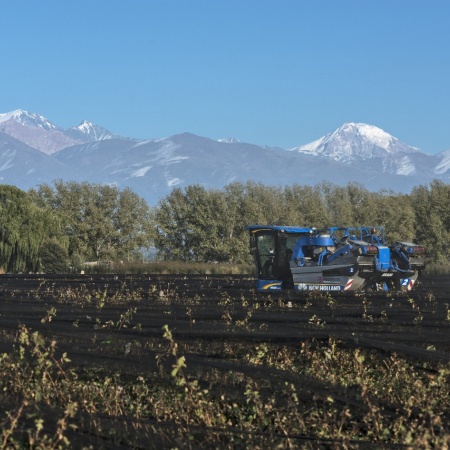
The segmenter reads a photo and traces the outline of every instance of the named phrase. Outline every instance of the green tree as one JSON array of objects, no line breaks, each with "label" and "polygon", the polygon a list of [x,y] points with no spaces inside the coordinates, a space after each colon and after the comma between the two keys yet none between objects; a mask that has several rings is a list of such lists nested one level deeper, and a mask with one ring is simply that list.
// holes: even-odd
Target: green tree
[{"label": "green tree", "polygon": [[448,261],[449,255],[450,225],[450,186],[438,180],[434,180],[429,186],[418,186],[413,189],[411,195],[412,204],[415,211],[415,232],[417,241],[421,244],[426,246],[428,255],[432,258],[438,261]]},{"label": "green tree", "polygon": [[227,224],[225,219],[227,214],[227,207],[223,192],[216,190],[209,190],[197,185],[186,188],[186,197],[188,204],[188,208],[191,213],[189,218],[191,234],[192,250],[195,260],[209,262],[222,262],[230,260]]},{"label": "green tree", "polygon": [[385,227],[387,242],[406,241],[414,240],[429,247],[431,255],[442,260],[448,257],[450,234],[450,187],[437,181],[428,186],[421,186],[414,189],[411,195],[397,194],[391,191],[370,192],[360,184],[352,183],[342,187],[326,183],[315,186],[294,185],[283,188],[266,186],[255,182],[229,184],[223,191],[207,190],[201,186],[189,186],[185,189],[174,189],[170,195],[160,201],[155,213],[158,233],[156,245],[162,258],[201,261],[222,261],[249,262],[248,237],[244,227],[253,224],[268,224],[314,226],[318,228],[330,226],[363,226],[380,225]]},{"label": "green tree", "polygon": [[395,194],[391,192],[379,192],[375,199],[375,205],[376,213],[375,217],[370,225],[379,225],[384,227],[386,234],[386,239],[388,243],[394,243],[400,241],[413,241],[415,238],[415,230],[414,226],[415,218],[415,212],[409,195],[403,194]]},{"label": "green tree", "polygon": [[318,228],[326,227],[330,221],[327,208],[325,204],[324,197],[319,186],[303,186],[295,184],[292,186],[286,187],[283,195],[285,199],[285,204],[284,208],[287,212],[289,221],[285,223],[288,225],[311,226]]},{"label": "green tree", "polygon": [[346,200],[352,207],[352,226],[357,226],[376,225],[377,219],[377,206],[376,199],[378,198],[378,194],[369,191],[360,184],[356,183],[349,183],[346,187]]},{"label": "green tree", "polygon": [[159,208],[156,213],[158,236],[156,243],[161,255],[167,259],[176,259],[210,262],[215,261],[222,262],[231,260],[230,249],[230,242],[233,238],[233,233],[227,220],[227,209],[226,196],[223,191],[213,190],[207,190],[199,185],[188,186],[184,191],[176,189],[164,200],[160,201]]},{"label": "green tree", "polygon": [[65,273],[69,271],[69,257],[68,252],[66,246],[62,245],[61,242],[54,238],[47,238],[44,242],[41,249],[40,254],[40,270],[45,273]]},{"label": "green tree", "polygon": [[243,206],[247,212],[246,215],[248,222],[243,226],[256,223],[267,224],[279,224],[283,222],[284,216],[285,214],[283,189],[280,187],[268,186],[258,183],[248,182],[245,187],[245,195],[243,199],[244,203]]},{"label": "green tree", "polygon": [[122,258],[129,259],[131,255],[142,248],[147,248],[152,244],[156,234],[154,223],[154,214],[152,210],[144,199],[140,197],[131,190],[127,188],[117,193],[116,202],[116,207],[113,212],[112,216],[112,220],[114,232],[114,238],[112,241],[112,245],[116,250],[117,255]]},{"label": "green tree", "polygon": [[228,184],[224,189],[224,193],[226,206],[226,215],[222,218],[224,224],[229,255],[229,261],[235,263],[248,263],[252,261],[249,251],[248,234],[245,230],[245,226],[257,223],[261,223],[262,218],[261,205],[254,202],[249,201],[248,190],[256,187],[255,183],[249,183],[245,184],[236,182]]},{"label": "green tree", "polygon": [[188,261],[193,259],[193,255],[191,251],[193,244],[192,230],[190,228],[190,213],[185,194],[181,188],[174,188],[169,195],[159,201],[155,211],[156,232],[155,243],[159,257],[168,260],[179,260]]},{"label": "green tree", "polygon": [[32,192],[37,204],[46,205],[58,214],[63,224],[64,233],[69,241],[69,254],[72,260],[100,260],[105,259],[128,258],[138,247],[148,247],[152,241],[153,231],[151,220],[151,210],[144,200],[128,189],[121,191],[118,187],[98,184],[67,182],[59,180],[54,183],[54,189],[47,185],[42,185]]},{"label": "green tree", "polygon": [[352,226],[354,223],[354,206],[348,193],[347,187],[338,186],[324,181],[320,186],[324,201],[324,206],[327,212],[329,223],[332,226],[337,226],[341,227]]},{"label": "green tree", "polygon": [[60,224],[57,217],[48,210],[35,204],[27,193],[13,186],[0,185],[0,267],[9,272],[38,271],[40,267],[40,253],[46,239],[60,236]]}]

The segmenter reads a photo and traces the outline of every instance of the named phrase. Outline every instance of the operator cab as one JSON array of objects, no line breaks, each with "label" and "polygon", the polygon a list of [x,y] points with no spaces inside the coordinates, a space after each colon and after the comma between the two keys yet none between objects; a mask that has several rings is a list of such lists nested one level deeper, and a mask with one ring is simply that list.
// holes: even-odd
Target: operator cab
[{"label": "operator cab", "polygon": [[247,229],[250,233],[250,252],[254,257],[258,273],[258,288],[269,289],[293,288],[292,274],[290,268],[290,262],[294,247],[299,238],[303,236],[311,236],[315,233],[315,228],[304,227],[251,225]]}]

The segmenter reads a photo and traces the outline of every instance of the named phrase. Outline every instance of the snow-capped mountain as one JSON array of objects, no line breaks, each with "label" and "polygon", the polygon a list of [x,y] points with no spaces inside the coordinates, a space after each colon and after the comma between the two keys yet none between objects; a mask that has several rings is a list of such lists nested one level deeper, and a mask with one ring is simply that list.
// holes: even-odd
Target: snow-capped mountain
[{"label": "snow-capped mountain", "polygon": [[50,155],[64,148],[75,145],[118,137],[109,131],[86,120],[77,127],[73,127],[65,130],[57,126],[41,115],[19,109],[8,113],[0,114],[0,131],[27,144],[28,145]]},{"label": "snow-capped mountain", "polygon": [[[167,138],[142,141],[123,139],[104,141],[68,148],[61,151],[53,156],[59,161],[71,167],[74,172],[83,174],[93,181],[123,185],[125,179],[125,184],[148,199],[150,190],[158,196],[167,195],[173,187],[199,183],[209,188],[220,188],[231,182],[255,179],[259,181],[265,180],[269,183],[278,184],[279,171],[272,168],[277,167],[281,170],[286,170],[285,158],[289,153],[285,151],[277,152],[265,151],[261,157],[261,147],[252,144],[220,142],[188,133],[184,133]],[[252,173],[257,165],[256,174]]]},{"label": "snow-capped mountain", "polygon": [[83,142],[96,142],[102,140],[119,138],[119,136],[100,126],[94,124],[87,120],[85,120],[79,125],[65,130],[65,134],[68,136]]},{"label": "snow-capped mountain", "polygon": [[209,189],[220,189],[229,183],[251,181],[267,185],[282,186],[297,184],[312,185],[325,181],[340,185],[356,182],[370,190],[391,189],[396,192],[408,192],[415,186],[428,183],[436,178],[450,182],[450,150],[437,155],[429,155],[402,142],[375,126],[358,123],[346,123],[333,132],[311,143],[288,150],[244,143],[235,138],[215,140],[187,133],[154,140],[141,140],[121,137],[88,121],[66,130],[55,125],[40,115],[18,110],[0,115],[0,183],[14,185],[25,190],[43,183],[51,184],[56,179],[110,184],[132,189],[151,204],[156,204],[161,197],[168,195],[173,188],[199,184]]},{"label": "snow-capped mountain", "polygon": [[44,117],[38,114],[31,113],[19,109],[15,111],[3,114],[0,114],[0,131],[22,142],[47,154],[51,154],[63,148],[81,143],[80,142],[66,135],[62,129],[53,124]]},{"label": "snow-capped mountain", "polygon": [[4,123],[6,122],[13,121],[21,125],[26,126],[32,128],[40,128],[47,131],[54,131],[58,129],[58,127],[51,123],[44,117],[38,114],[34,113],[30,113],[23,110],[19,109],[14,111],[6,113],[0,114],[0,123]]},{"label": "snow-capped mountain", "polygon": [[421,171],[424,157],[429,156],[415,147],[409,146],[376,126],[360,123],[350,123],[343,125],[331,133],[311,143],[291,149],[304,154],[335,160],[348,165],[373,163],[378,164],[383,173],[402,175],[413,175],[417,173],[417,163],[420,159]]}]

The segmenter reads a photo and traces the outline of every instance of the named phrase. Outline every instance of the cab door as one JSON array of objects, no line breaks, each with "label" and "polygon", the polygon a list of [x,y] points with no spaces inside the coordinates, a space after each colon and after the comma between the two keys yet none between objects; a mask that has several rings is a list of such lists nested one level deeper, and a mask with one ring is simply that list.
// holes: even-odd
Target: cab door
[{"label": "cab door", "polygon": [[266,279],[275,279],[278,272],[277,267],[275,267],[277,259],[276,256],[276,233],[269,230],[268,231],[264,231],[251,235],[251,250],[254,255],[255,260],[258,272],[258,277]]}]

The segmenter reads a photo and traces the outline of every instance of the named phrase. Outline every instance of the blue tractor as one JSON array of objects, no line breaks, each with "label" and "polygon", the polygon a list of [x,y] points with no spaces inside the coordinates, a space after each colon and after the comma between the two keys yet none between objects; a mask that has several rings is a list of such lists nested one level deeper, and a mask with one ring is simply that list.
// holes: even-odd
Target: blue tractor
[{"label": "blue tractor", "polygon": [[247,227],[250,235],[250,250],[254,257],[258,275],[257,290],[290,289],[306,291],[315,290],[330,291],[383,290],[411,290],[420,272],[425,266],[425,248],[410,242],[398,242],[389,246],[385,244],[385,233],[383,227],[332,227],[320,230],[313,227],[306,227],[263,225],[252,225]]}]

